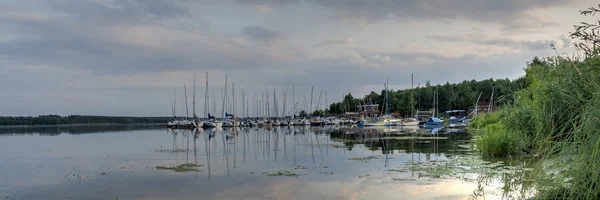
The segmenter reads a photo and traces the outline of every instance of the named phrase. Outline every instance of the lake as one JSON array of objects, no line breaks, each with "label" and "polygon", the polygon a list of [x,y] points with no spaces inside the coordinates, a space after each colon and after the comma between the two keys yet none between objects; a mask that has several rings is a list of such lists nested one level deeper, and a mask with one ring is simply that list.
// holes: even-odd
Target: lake
[{"label": "lake", "polygon": [[397,199],[495,199],[524,198],[530,194],[529,189],[521,180],[530,169],[523,160],[483,160],[473,149],[474,136],[461,129],[385,128],[364,128],[338,126],[318,127],[233,128],[197,130],[171,130],[150,126],[75,126],[71,127],[0,128],[0,194],[3,199],[155,199]]}]

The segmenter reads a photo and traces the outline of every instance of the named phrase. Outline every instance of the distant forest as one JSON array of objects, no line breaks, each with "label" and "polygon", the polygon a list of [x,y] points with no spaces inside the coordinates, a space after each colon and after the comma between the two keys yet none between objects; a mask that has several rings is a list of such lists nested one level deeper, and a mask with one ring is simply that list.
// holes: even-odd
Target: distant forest
[{"label": "distant forest", "polygon": [[154,123],[165,123],[174,117],[135,117],[113,116],[97,116],[75,115],[64,116],[54,115],[40,115],[36,117],[32,116],[20,116],[16,117],[8,116],[0,116],[0,126],[19,125],[53,125],[76,124],[104,124],[108,123],[113,124],[131,124]]},{"label": "distant forest", "polygon": [[[415,85],[413,100],[414,106],[414,111],[421,110],[431,110],[433,106],[434,91],[438,91],[438,101],[440,113],[449,110],[467,110],[474,106],[480,93],[482,94],[480,101],[489,102],[493,90],[494,92],[494,105],[501,105],[514,101],[514,92],[524,88],[526,84],[523,77],[514,80],[506,79],[488,79],[480,81],[472,80],[466,80],[460,83],[448,83],[441,85],[431,85],[428,80],[425,84],[419,86]],[[353,112],[357,111],[357,105],[366,103],[379,104],[379,109],[383,110],[384,99],[386,90],[382,90],[380,93],[372,92],[366,95],[362,98],[354,98],[351,93],[344,97],[343,101],[331,104],[326,112],[332,114],[341,114],[345,112]],[[389,112],[397,112],[401,116],[407,116],[411,114],[411,88],[402,90],[389,90]],[[322,111],[317,111],[312,115],[320,115]]]}]

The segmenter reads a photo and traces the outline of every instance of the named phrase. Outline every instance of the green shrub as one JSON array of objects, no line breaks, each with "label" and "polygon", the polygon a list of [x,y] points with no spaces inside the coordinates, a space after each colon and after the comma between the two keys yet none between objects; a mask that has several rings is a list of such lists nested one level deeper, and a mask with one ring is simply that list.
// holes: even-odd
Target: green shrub
[{"label": "green shrub", "polygon": [[476,142],[477,148],[484,156],[491,157],[501,157],[513,155],[517,155],[522,153],[525,146],[525,135],[513,131],[509,131],[502,123],[496,123],[492,124],[488,124],[484,129],[479,130],[479,135]]},{"label": "green shrub", "polygon": [[501,111],[495,111],[497,112],[487,113],[480,113],[470,122],[468,126],[471,128],[475,128],[479,129],[480,128],[484,128],[488,125],[490,124],[494,124],[499,122],[501,118]]}]

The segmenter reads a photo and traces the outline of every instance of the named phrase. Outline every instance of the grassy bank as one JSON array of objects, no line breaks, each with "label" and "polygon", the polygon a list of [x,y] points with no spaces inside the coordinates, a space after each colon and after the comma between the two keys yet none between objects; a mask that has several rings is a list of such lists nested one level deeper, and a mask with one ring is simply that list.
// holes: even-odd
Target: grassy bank
[{"label": "grassy bank", "polygon": [[545,59],[535,59],[527,65],[525,78],[526,88],[515,93],[515,100],[507,103],[502,111],[479,116],[470,126],[479,130],[477,145],[482,154],[486,156],[510,156],[528,153],[540,157],[540,163],[537,172],[539,186],[538,191],[542,198],[593,199],[600,199],[600,62],[600,58],[594,57],[579,61],[575,61],[561,57],[553,57]]}]

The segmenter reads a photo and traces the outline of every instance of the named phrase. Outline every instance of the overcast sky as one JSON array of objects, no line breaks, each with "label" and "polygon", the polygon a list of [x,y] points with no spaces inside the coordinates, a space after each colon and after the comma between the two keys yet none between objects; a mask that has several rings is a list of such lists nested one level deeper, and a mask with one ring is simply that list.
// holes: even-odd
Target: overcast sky
[{"label": "overcast sky", "polygon": [[236,97],[241,103],[241,88],[254,106],[254,92],[264,92],[266,87],[272,92],[275,85],[280,101],[283,89],[288,89],[288,110],[292,94],[292,84],[296,84],[296,99],[303,103],[305,94],[310,101],[310,87],[315,85],[315,99],[323,86],[322,105],[327,91],[328,103],[339,101],[345,92],[361,97],[371,90],[380,91],[387,76],[392,89],[410,88],[410,74],[414,72],[415,84],[429,80],[433,83],[459,82],[465,79],[516,78],[524,74],[525,62],[536,56],[549,56],[555,54],[549,45],[554,43],[560,53],[572,53],[571,42],[568,36],[573,24],[594,19],[580,16],[577,11],[599,3],[591,0],[303,0],[164,0],[51,0],[45,1],[3,0],[0,5],[0,115],[77,114],[147,116],[171,116],[171,98],[175,92],[181,105],[184,83],[188,85],[188,97],[191,109],[193,73],[197,75],[197,111],[202,116],[204,104],[205,72],[209,73],[210,96],[214,95],[220,111],[221,91],[227,73],[230,82],[236,82]]}]

